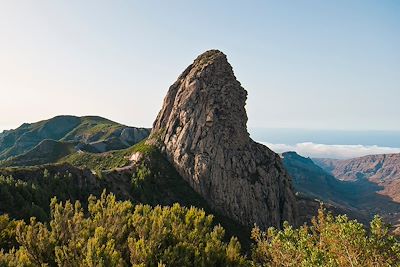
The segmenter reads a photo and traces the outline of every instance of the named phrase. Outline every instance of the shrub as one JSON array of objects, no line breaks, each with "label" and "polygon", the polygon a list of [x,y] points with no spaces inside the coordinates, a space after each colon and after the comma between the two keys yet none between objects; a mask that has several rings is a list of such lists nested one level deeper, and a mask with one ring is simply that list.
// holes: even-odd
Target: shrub
[{"label": "shrub", "polygon": [[310,226],[305,225],[297,229],[285,224],[281,231],[271,228],[266,232],[262,232],[259,228],[255,227],[252,232],[252,238],[255,242],[252,254],[254,264],[258,266],[376,266],[398,266],[400,263],[400,245],[396,238],[389,234],[389,226],[383,223],[382,218],[376,216],[371,223],[370,231],[367,231],[363,225],[355,220],[349,220],[346,215],[334,216],[321,207],[317,215],[312,221]]},{"label": "shrub", "polygon": [[35,218],[31,218],[30,222],[18,221],[16,227],[16,237],[19,247],[0,254],[0,265],[9,266],[125,266],[131,265],[136,266],[243,266],[247,264],[246,260],[240,253],[240,243],[233,237],[229,243],[224,242],[224,229],[219,226],[213,227],[213,217],[196,208],[184,208],[177,204],[170,207],[152,207],[140,204],[135,206],[129,201],[120,202],[115,200],[115,196],[104,192],[99,199],[91,196],[88,201],[88,211],[84,210],[78,201],[73,204],[69,201],[59,204],[55,198],[51,203],[51,220],[49,224],[38,222]]}]

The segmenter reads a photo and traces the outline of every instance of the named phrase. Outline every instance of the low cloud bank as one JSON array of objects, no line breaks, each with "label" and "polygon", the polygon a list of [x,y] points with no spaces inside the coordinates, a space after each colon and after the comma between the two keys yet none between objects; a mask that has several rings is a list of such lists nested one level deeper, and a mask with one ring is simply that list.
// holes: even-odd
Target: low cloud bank
[{"label": "low cloud bank", "polygon": [[277,153],[280,153],[290,151],[294,151],[302,156],[314,158],[322,158],[345,159],[359,157],[367,155],[380,154],[400,153],[400,148],[384,147],[377,146],[351,145],[335,145],[317,144],[310,142],[298,143],[294,145],[280,144],[275,144],[263,142],[262,143]]}]

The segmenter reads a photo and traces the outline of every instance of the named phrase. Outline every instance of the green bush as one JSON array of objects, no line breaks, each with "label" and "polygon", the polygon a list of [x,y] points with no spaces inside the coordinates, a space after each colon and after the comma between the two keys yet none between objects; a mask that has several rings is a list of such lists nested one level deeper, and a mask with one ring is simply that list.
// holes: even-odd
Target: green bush
[{"label": "green bush", "polygon": [[362,266],[400,266],[400,244],[397,239],[389,234],[389,226],[384,224],[381,218],[376,216],[371,223],[369,232],[363,225],[354,220],[349,220],[346,215],[340,215],[336,217],[320,208],[318,216],[313,219],[310,226],[305,225],[297,229],[285,224],[283,230],[278,230],[271,228],[266,232],[262,232],[259,228],[255,227],[252,232],[252,237],[255,242],[252,254],[254,265],[259,266]]},{"label": "green bush", "polygon": [[184,208],[177,204],[170,207],[152,206],[139,204],[135,206],[130,201],[118,202],[114,195],[103,193],[99,199],[92,196],[88,199],[88,210],[84,209],[78,201],[73,204],[69,201],[63,203],[53,199],[51,203],[51,220],[49,224],[38,222],[34,217],[28,222],[10,220],[7,215],[0,216],[0,266],[367,266],[400,266],[400,244],[396,238],[389,234],[389,226],[383,223],[381,217],[375,217],[368,229],[356,221],[348,219],[345,215],[333,216],[322,208],[309,226],[305,225],[296,229],[286,223],[281,231],[271,227],[266,233],[255,227],[252,232],[253,241],[252,260],[248,260],[241,252],[241,246],[235,237],[228,242],[224,241],[225,230],[220,226],[213,226],[213,217],[196,208]]},{"label": "green bush", "polygon": [[8,215],[1,215],[0,218],[0,249],[3,249],[8,250],[14,247],[18,246],[16,239],[16,221],[10,219]]},{"label": "green bush", "polygon": [[13,218],[22,219],[29,221],[30,217],[35,217],[40,221],[48,221],[50,212],[49,204],[52,197],[56,195],[58,197],[62,200],[72,199],[71,198],[84,200],[89,196],[89,192],[94,192],[88,183],[82,183],[82,188],[79,188],[79,177],[68,172],[62,172],[51,173],[45,168],[42,176],[23,180],[17,179],[12,176],[7,176],[7,177],[0,175],[0,211],[7,213]]},{"label": "green bush", "polygon": [[19,247],[0,254],[0,265],[9,266],[140,266],[242,266],[247,264],[246,260],[240,253],[240,244],[234,237],[227,243],[223,241],[225,231],[219,226],[213,227],[212,215],[206,215],[204,211],[194,208],[184,208],[177,204],[170,207],[151,207],[147,205],[133,205],[130,201],[120,202],[116,201],[115,196],[103,193],[100,198],[90,197],[88,201],[88,211],[84,210],[78,201],[73,204],[71,202],[59,203],[53,198],[51,205],[51,220],[48,226],[32,218],[29,224],[19,220],[15,228],[16,237]]}]

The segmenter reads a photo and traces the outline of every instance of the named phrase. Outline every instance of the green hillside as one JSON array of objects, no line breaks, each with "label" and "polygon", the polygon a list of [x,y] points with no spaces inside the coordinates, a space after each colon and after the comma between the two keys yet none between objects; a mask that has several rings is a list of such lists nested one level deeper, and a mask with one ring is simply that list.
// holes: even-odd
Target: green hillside
[{"label": "green hillside", "polygon": [[[74,116],[58,116],[51,119],[29,124],[24,124],[14,130],[5,131],[0,134],[0,160],[7,160],[13,157],[21,157],[16,159],[10,160],[3,164],[3,166],[12,164],[21,165],[25,162],[28,164],[38,164],[33,160],[23,160],[30,156],[37,156],[42,153],[42,149],[47,149],[52,146],[58,151],[48,157],[47,161],[43,159],[36,161],[40,164],[49,163],[59,159],[61,155],[66,155],[75,151],[80,150],[95,152],[103,152],[107,151],[127,148],[147,137],[150,129],[130,127],[114,122],[104,118],[93,116],[78,117]],[[60,141],[58,143],[47,141],[43,144],[44,140]],[[70,148],[72,144],[75,144],[75,149]]]},{"label": "green hillside", "polygon": [[76,146],[78,142],[64,142],[46,139],[30,150],[20,155],[10,158],[6,161],[0,162],[0,166],[6,167],[11,166],[31,166],[44,164],[48,163],[55,162],[68,155],[77,151]]}]

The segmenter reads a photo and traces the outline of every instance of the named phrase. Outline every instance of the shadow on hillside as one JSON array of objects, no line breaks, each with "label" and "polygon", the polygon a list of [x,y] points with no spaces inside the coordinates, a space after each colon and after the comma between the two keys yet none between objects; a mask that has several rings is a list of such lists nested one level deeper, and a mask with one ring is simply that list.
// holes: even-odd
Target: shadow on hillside
[{"label": "shadow on hillside", "polygon": [[349,204],[361,210],[367,211],[371,218],[375,215],[378,214],[386,218],[391,224],[395,225],[399,223],[400,217],[400,203],[395,202],[388,196],[382,195],[377,192],[382,191],[384,187],[376,184],[366,179],[360,179],[353,182],[345,182],[350,190],[351,188],[350,194],[347,195]]}]

